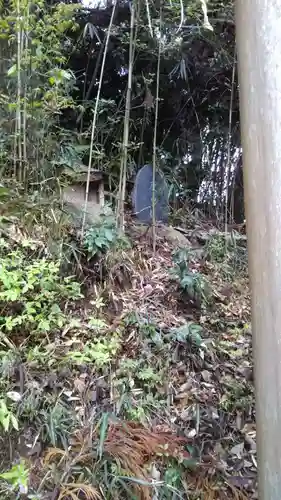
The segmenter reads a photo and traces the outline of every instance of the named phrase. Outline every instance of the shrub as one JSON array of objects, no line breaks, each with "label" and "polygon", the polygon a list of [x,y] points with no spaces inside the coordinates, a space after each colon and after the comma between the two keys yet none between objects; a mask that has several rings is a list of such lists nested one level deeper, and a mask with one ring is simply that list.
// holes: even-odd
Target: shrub
[{"label": "shrub", "polygon": [[110,209],[106,207],[103,213],[101,213],[99,217],[95,223],[89,228],[85,235],[84,241],[84,245],[88,254],[90,258],[106,254],[107,251],[117,247],[120,248],[128,248],[129,244],[126,238],[119,233],[116,226],[116,222],[115,218]]},{"label": "shrub", "polygon": [[190,255],[189,250],[183,249],[178,249],[173,254],[173,259],[174,267],[171,271],[171,276],[177,281],[184,292],[186,292],[189,298],[198,305],[204,303],[206,304],[210,298],[210,291],[208,283],[205,277],[201,273],[194,271],[190,268]]},{"label": "shrub", "polygon": [[39,259],[35,258],[31,258],[20,248],[11,251],[5,256],[0,257],[0,305],[1,309],[0,322],[0,328],[5,332],[14,332],[20,330],[26,332],[44,331],[46,332],[63,326],[66,320],[66,317],[62,309],[62,304],[64,300],[70,298],[74,300],[82,296],[80,289],[80,285],[70,277],[65,278],[61,278],[60,273],[60,262],[43,258]]}]

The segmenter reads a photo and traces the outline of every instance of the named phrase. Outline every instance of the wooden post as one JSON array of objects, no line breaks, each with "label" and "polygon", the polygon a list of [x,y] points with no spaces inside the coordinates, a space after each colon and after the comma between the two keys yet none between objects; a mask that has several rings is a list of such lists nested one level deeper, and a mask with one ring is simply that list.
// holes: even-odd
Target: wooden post
[{"label": "wooden post", "polygon": [[280,0],[236,0],[236,19],[242,136],[244,183],[252,304],[252,320],[256,397],[257,434],[259,485],[259,500],[281,500],[281,5]]}]

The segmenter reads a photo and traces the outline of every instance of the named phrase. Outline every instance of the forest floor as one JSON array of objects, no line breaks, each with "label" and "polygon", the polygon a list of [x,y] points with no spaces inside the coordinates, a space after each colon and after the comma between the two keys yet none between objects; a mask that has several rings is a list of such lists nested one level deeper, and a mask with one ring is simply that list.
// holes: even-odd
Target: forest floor
[{"label": "forest floor", "polygon": [[[256,445],[249,294],[244,247],[239,248],[239,238],[227,245],[222,234],[208,236],[200,254],[191,248],[175,254],[175,243],[160,235],[153,255],[150,233],[141,237],[136,226],[129,225],[131,248],[110,253],[103,261],[104,279],[94,280],[89,273],[82,286],[84,297],[80,297],[74,285],[64,281],[64,290],[56,288],[57,273],[40,250],[40,242],[27,236],[17,228],[12,240],[1,235],[2,260],[0,297],[2,303],[0,424],[2,441],[0,487],[1,498],[66,499],[168,499],[237,499],[256,498]],[[25,305],[28,316],[15,306],[17,302]],[[211,232],[201,227],[201,237]],[[23,281],[22,269],[24,269],[25,291],[21,289]],[[12,319],[8,325],[7,314]]]}]

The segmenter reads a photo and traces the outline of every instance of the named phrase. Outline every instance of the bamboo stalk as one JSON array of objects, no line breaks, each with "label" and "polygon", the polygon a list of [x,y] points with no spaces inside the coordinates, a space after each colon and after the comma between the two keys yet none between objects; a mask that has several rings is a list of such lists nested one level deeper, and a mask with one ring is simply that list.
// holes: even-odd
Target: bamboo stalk
[{"label": "bamboo stalk", "polygon": [[[228,208],[229,190],[230,168],[231,147],[232,127],[233,102],[234,90],[235,77],[236,61],[236,49],[235,49],[233,65],[232,72],[231,93],[230,98],[229,121],[228,134],[227,148],[226,177],[226,184],[225,207],[225,233],[227,233],[228,221]],[[227,244],[226,239],[225,242]]]},{"label": "bamboo stalk", "polygon": [[153,32],[151,19],[150,12],[149,4],[149,0],[145,0],[146,4],[147,17],[148,23],[149,28],[151,37],[153,38]]},{"label": "bamboo stalk", "polygon": [[[24,91],[23,100],[23,122],[22,126],[23,142],[23,158],[24,162],[23,181],[25,181],[26,171],[27,167],[27,98],[28,100],[27,91],[27,68],[25,74],[25,79],[23,93]],[[28,51],[28,46],[29,40],[28,36],[29,34],[28,30],[29,24],[29,0],[27,0],[27,3],[25,17],[26,20],[25,25],[23,45],[24,49],[25,57],[27,57]]]},{"label": "bamboo stalk", "polygon": [[109,40],[113,23],[117,2],[115,2],[112,11],[109,25],[107,33],[106,41],[103,56],[100,75],[98,88],[95,105],[93,120],[92,125],[91,138],[89,159],[87,175],[86,190],[85,197],[85,201],[81,231],[81,239],[83,239],[85,230],[86,216],[87,207],[89,195],[89,190],[91,169],[93,152],[93,145],[96,128],[97,117],[98,113],[98,106],[100,98],[101,89],[103,78],[105,64],[108,47]]},{"label": "bamboo stalk", "polygon": [[119,192],[117,212],[117,225],[119,228],[120,232],[124,232],[124,208],[126,188],[127,161],[128,155],[129,128],[130,120],[130,109],[131,101],[132,81],[133,65],[134,55],[134,36],[135,14],[135,9],[134,2],[132,2],[131,10],[130,33],[129,60],[128,77],[128,81],[126,97],[125,114],[124,120],[123,143],[123,153],[121,159],[120,177],[119,188]]},{"label": "bamboo stalk", "polygon": [[157,69],[156,84],[155,112],[154,134],[153,143],[153,168],[152,191],[152,227],[153,249],[154,254],[156,250],[156,228],[155,205],[155,189],[156,167],[156,160],[157,154],[156,150],[157,146],[157,126],[158,122],[159,100],[159,96],[160,74],[161,50],[161,38],[162,16],[162,4],[160,5],[159,22],[159,30],[158,53]]},{"label": "bamboo stalk", "polygon": [[20,7],[21,5],[20,0],[17,0],[16,8],[17,10],[17,66],[17,112],[16,110],[15,145],[16,145],[14,153],[14,170],[15,176],[17,173],[17,165],[19,165],[19,176],[21,179],[22,167],[22,139],[21,134],[22,130],[21,117],[21,95],[22,91],[21,72],[21,62],[22,44],[21,21],[21,11]]}]

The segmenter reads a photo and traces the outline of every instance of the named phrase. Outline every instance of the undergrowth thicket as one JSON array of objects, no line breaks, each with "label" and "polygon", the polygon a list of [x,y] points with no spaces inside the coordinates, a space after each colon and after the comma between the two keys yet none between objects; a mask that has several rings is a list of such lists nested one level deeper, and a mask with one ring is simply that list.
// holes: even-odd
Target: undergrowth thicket
[{"label": "undergrowth thicket", "polygon": [[[168,268],[163,268],[169,288],[173,286],[179,300],[194,309],[194,319],[161,324],[153,313],[141,314],[137,300],[132,303],[131,312],[120,315],[117,322],[108,320],[107,311],[114,285],[105,279],[92,291],[78,282],[77,278],[64,275],[60,262],[50,254],[40,255],[42,242],[32,240],[28,235],[12,240],[7,230],[0,242],[1,363],[0,423],[3,442],[13,441],[13,451],[7,463],[7,449],[2,460],[2,498],[12,498],[25,492],[28,498],[45,498],[48,492],[53,492],[54,498],[154,498],[187,498],[198,485],[193,478],[189,487],[186,478],[200,470],[201,455],[200,444],[195,442],[196,429],[204,412],[204,405],[198,405],[199,387],[187,390],[187,373],[199,383],[200,374],[205,372],[204,377],[211,377],[210,368],[218,356],[232,356],[233,342],[206,337],[206,317],[211,322],[214,299],[195,302],[191,290],[197,291],[198,282],[205,284],[207,273],[197,269],[191,252],[186,266],[186,253],[182,250],[177,251]],[[220,412],[246,411],[253,404],[252,387],[229,376],[224,378],[225,389],[222,395],[213,393]],[[213,276],[217,267],[215,254],[208,270]],[[181,411],[189,412],[188,427],[184,426]],[[126,253],[129,263],[134,255],[134,244]],[[146,274],[144,255],[139,272]],[[141,262],[136,261],[130,269],[135,273]],[[186,401],[186,410],[180,410],[181,397]],[[37,455],[43,459],[38,469]],[[135,278],[131,273],[131,288]],[[233,336],[241,335],[241,328]],[[108,253],[106,263],[111,262]]]}]

